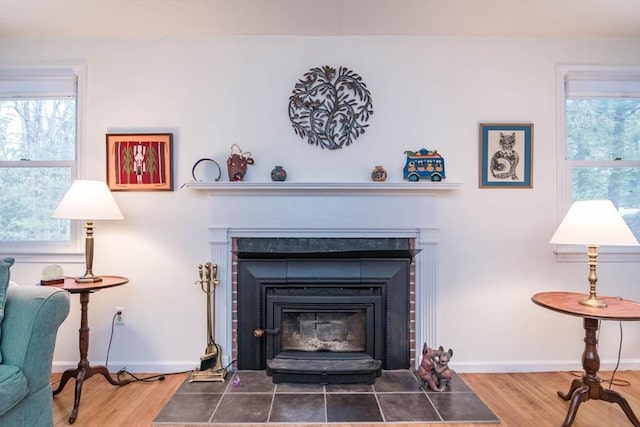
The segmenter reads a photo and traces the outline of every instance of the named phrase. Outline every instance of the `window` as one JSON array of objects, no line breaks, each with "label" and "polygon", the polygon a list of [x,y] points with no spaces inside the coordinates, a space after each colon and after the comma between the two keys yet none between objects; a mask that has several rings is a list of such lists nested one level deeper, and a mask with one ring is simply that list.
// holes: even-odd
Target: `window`
[{"label": "window", "polygon": [[77,252],[76,231],[69,220],[52,219],[51,215],[78,172],[79,123],[78,92],[79,70],[69,69],[0,69],[0,189],[0,244],[3,254],[55,254]]},{"label": "window", "polygon": [[[559,122],[560,164],[560,219],[574,200],[609,199],[614,203],[635,235],[640,241],[640,69],[596,67],[562,67],[559,72],[560,94]],[[602,248],[601,252],[618,253],[640,252],[637,248]]]}]

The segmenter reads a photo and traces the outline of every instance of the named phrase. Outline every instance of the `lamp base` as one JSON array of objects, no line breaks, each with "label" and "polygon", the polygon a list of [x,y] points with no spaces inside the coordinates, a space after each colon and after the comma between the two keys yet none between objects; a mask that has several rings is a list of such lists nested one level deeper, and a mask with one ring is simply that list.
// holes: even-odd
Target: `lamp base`
[{"label": "lamp base", "polygon": [[98,276],[89,275],[85,275],[75,278],[75,282],[80,283],[94,283],[99,282],[103,280],[102,277]]},{"label": "lamp base", "polygon": [[607,307],[607,303],[602,300],[596,299],[595,295],[591,295],[588,299],[581,300],[578,302],[582,305],[588,306],[594,308],[603,308]]}]

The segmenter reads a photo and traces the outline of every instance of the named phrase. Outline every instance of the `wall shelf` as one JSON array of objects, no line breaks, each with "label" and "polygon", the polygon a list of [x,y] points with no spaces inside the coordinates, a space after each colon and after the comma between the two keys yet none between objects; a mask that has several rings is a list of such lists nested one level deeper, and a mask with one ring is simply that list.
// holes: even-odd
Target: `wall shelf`
[{"label": "wall shelf", "polygon": [[460,188],[462,184],[447,181],[435,182],[372,182],[354,183],[332,182],[317,183],[299,182],[288,182],[190,182],[183,184],[181,188],[192,190],[208,191],[213,193],[232,194],[285,195],[295,193],[302,193],[309,195],[322,193],[327,194],[377,194],[400,195],[448,191]]}]

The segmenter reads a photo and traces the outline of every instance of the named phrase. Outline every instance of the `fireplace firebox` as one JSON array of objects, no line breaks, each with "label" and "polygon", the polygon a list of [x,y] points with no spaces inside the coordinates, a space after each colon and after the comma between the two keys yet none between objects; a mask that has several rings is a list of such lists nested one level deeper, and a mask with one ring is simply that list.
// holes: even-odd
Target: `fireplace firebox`
[{"label": "fireplace firebox", "polygon": [[237,309],[238,369],[265,369],[274,381],[332,383],[373,383],[382,369],[407,369],[410,363],[409,314],[409,277],[412,258],[415,254],[409,239],[294,239],[242,238],[237,241]]}]

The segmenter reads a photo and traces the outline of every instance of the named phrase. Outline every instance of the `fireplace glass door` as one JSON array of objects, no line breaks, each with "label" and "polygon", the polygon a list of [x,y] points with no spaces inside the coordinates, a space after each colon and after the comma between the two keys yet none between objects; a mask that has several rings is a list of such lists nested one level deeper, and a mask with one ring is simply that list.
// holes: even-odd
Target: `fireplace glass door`
[{"label": "fireplace glass door", "polygon": [[301,310],[283,309],[282,314],[282,351],[295,351],[314,352],[319,351],[342,352],[366,352],[366,312],[362,309],[338,310]]},{"label": "fireplace glass door", "polygon": [[379,358],[381,351],[381,340],[375,338],[381,334],[381,300],[379,296],[371,296],[359,297],[357,302],[350,297],[327,297],[317,296],[312,298],[299,296],[267,295],[266,323],[268,328],[279,332],[269,335],[266,342],[267,359],[276,358],[318,359],[373,358]]}]

